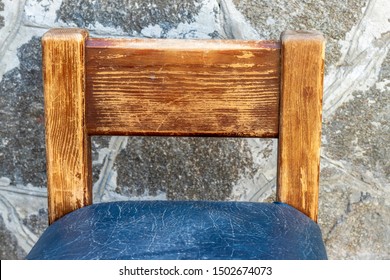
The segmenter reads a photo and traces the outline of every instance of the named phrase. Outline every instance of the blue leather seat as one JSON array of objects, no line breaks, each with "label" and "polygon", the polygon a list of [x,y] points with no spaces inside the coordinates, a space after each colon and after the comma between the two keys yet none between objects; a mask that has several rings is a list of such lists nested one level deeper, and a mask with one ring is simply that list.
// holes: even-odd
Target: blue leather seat
[{"label": "blue leather seat", "polygon": [[319,226],[309,218],[289,205],[281,203],[221,202],[189,201],[127,201],[96,204],[79,209],[63,217],[51,225],[44,233],[28,255],[26,259],[271,259],[323,259],[327,258]]}]

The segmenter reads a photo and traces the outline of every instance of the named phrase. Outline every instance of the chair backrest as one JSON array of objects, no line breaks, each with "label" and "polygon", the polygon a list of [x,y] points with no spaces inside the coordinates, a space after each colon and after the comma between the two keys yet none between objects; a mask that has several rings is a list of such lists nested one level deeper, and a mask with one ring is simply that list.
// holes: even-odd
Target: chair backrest
[{"label": "chair backrest", "polygon": [[125,39],[89,38],[86,29],[51,29],[42,38],[45,108],[47,167],[49,206],[49,223],[74,210],[92,203],[90,135],[138,135],[193,136],[262,137],[278,138],[278,156],[277,199],[293,206],[317,221],[323,77],[324,53],[324,38],[320,33],[285,31],[279,41],[203,40],[138,39]]}]

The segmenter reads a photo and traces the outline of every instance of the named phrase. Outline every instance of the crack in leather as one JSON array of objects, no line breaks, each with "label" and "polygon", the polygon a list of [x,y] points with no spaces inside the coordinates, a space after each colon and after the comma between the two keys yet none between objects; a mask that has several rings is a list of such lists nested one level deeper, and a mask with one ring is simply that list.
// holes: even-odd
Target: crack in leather
[{"label": "crack in leather", "polygon": [[283,203],[221,202],[193,201],[129,201],[96,204],[79,209],[63,217],[48,228],[28,255],[26,259],[327,259],[326,253],[319,226],[306,216],[295,209]]}]

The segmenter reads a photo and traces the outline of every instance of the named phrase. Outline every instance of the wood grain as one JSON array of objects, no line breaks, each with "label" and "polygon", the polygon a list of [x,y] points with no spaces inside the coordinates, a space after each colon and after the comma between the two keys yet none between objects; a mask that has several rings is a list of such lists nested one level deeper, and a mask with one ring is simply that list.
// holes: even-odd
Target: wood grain
[{"label": "wood grain", "polygon": [[321,129],[324,47],[324,39],[321,34],[314,32],[283,32],[281,43],[273,41],[118,39],[89,39],[87,31],[80,29],[52,29],[42,38],[46,126],[47,165],[49,200],[49,223],[53,222],[67,213],[92,203],[90,135],[153,135],[279,137],[277,199],[289,204],[317,221]]},{"label": "wood grain", "polygon": [[87,89],[87,126],[89,134],[136,135],[226,136],[275,137],[278,133],[278,111],[280,48],[279,42],[269,41],[196,40],[142,39],[88,39],[86,55]]},{"label": "wood grain", "polygon": [[49,204],[49,220],[50,224],[67,213],[84,206],[92,203],[90,144],[86,129],[85,120],[85,41],[88,35],[87,31],[80,29],[52,29],[42,37],[45,110],[46,134],[47,169]]},{"label": "wood grain", "polygon": [[280,105],[280,115],[278,161],[278,171],[277,196],[279,201],[287,203],[291,205],[307,215],[317,222],[320,154],[321,134],[322,102],[324,55],[324,38],[319,32],[301,32],[287,31],[282,34],[282,73]]}]

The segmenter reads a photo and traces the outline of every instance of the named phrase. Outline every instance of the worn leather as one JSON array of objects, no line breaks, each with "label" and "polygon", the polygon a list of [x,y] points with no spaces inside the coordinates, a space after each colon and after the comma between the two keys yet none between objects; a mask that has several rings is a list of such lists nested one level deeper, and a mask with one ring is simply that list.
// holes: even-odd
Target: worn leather
[{"label": "worn leather", "polygon": [[44,233],[28,255],[26,259],[323,259],[327,258],[320,230],[317,224],[300,212],[288,205],[280,203],[221,202],[159,201],[128,201],[96,204],[74,211],[52,224]]}]

